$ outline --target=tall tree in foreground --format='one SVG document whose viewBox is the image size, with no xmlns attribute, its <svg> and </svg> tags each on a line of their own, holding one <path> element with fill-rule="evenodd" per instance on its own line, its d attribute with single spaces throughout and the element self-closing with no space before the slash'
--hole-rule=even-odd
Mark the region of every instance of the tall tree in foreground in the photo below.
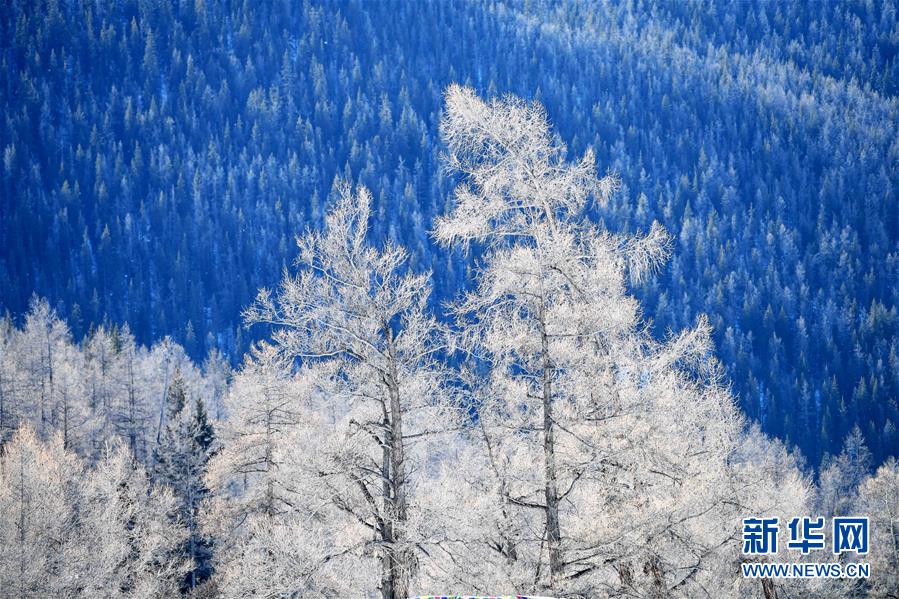
<svg viewBox="0 0 899 599">
<path fill-rule="evenodd" d="M 565 163 L 561 148 L 553 144 L 543 112 L 519 102 L 484 104 L 469 90 L 451 86 L 447 93 L 447 112 L 441 127 L 449 150 L 448 165 L 468 178 L 457 189 L 454 212 L 437 222 L 437 239 L 446 244 L 485 241 L 492 247 L 478 281 L 478 287 L 456 307 L 472 350 L 493 364 L 492 376 L 498 402 L 519 396 L 497 410 L 517 421 L 518 429 L 539 440 L 540 448 L 522 462 L 543 464 L 539 493 L 534 488 L 507 498 L 511 503 L 542 512 L 549 588 L 558 589 L 564 565 L 559 505 L 568 491 L 560 485 L 575 475 L 576 465 L 565 463 L 558 450 L 560 396 L 574 397 L 560 374 L 597 352 L 583 350 L 592 342 L 608 345 L 626 337 L 637 307 L 632 300 L 624 300 L 614 262 L 608 263 L 609 244 L 594 248 L 582 244 L 577 226 L 565 217 L 579 212 L 594 194 L 603 200 L 614 187 L 614 179 L 597 180 L 592 153 L 578 163 Z M 605 302 L 602 310 L 588 311 L 586 303 L 610 297 L 614 300 Z M 485 427 L 491 406 L 483 405 L 481 427 Z M 600 263 L 591 264 L 598 252 Z"/>
<path fill-rule="evenodd" d="M 513 584 L 519 593 L 531 588 L 567 595 L 628 594 L 657 597 L 691 593 L 730 568 L 742 509 L 736 496 L 741 480 L 733 459 L 742 437 L 742 420 L 719 376 L 705 321 L 659 345 L 646 332 L 636 300 L 627 293 L 627 281 L 639 281 L 666 258 L 668 235 L 655 224 L 645 237 L 615 236 L 592 225 L 583 214 L 588 201 L 604 203 L 616 185 L 614 177 L 597 178 L 592 152 L 572 163 L 551 133 L 543 107 L 512 98 L 484 102 L 469 89 L 451 85 L 441 130 L 448 148 L 447 166 L 462 175 L 451 213 L 436 222 L 436 238 L 446 245 L 480 243 L 487 248 L 472 291 L 454 306 L 464 346 L 487 370 L 472 388 L 479 420 L 469 435 L 487 475 L 474 481 L 493 500 L 479 526 L 468 526 L 467 534 L 491 531 L 481 542 L 487 552 L 458 551 L 466 573 L 482 571 L 490 585 Z M 784 499 L 767 480 L 761 494 L 772 512 L 782 508 Z M 805 484 L 794 474 L 786 486 L 802 501 Z"/>
<path fill-rule="evenodd" d="M 373 578 L 367 582 L 369 589 L 378 585 L 384 599 L 409 597 L 429 540 L 420 536 L 422 515 L 415 498 L 426 490 L 417 487 L 414 476 L 427 470 L 439 452 L 435 440 L 452 424 L 447 411 L 445 374 L 437 358 L 445 348 L 442 328 L 427 312 L 430 275 L 410 273 L 405 250 L 389 241 L 379 250 L 366 243 L 371 196 L 364 187 L 354 192 L 342 184 L 335 204 L 327 216 L 324 232 L 309 232 L 299 238 L 298 274 L 286 275 L 276 295 L 262 289 L 255 304 L 245 312 L 247 322 L 273 325 L 273 344 L 282 354 L 305 365 L 316 385 L 306 402 L 308 412 L 321 420 L 320 440 L 301 457 L 295 491 L 307 505 L 314 498 L 315 514 L 326 523 L 333 547 L 312 564 L 305 585 L 315 578 L 315 568 L 348 559 L 357 576 L 372 568 Z M 330 592 L 345 595 L 359 593 L 359 589 L 336 587 Z"/>
</svg>

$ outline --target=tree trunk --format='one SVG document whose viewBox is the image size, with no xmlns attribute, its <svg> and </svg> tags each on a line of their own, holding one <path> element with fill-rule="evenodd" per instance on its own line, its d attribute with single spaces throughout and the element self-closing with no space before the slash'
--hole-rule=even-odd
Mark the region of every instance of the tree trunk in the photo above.
<svg viewBox="0 0 899 599">
<path fill-rule="evenodd" d="M 504 472 L 500 468 L 496 461 L 491 441 L 483 425 L 483 421 L 479 421 L 479 427 L 486 445 L 491 466 L 495 474 L 500 481 L 500 488 L 499 493 L 500 497 L 501 513 L 503 521 L 503 529 L 500 534 L 501 538 L 501 551 L 506 558 L 508 563 L 510 564 L 518 559 L 516 545 L 511 533 L 512 529 L 512 523 L 509 506 L 510 504 L 510 496 L 508 488 L 508 482 Z"/>
<path fill-rule="evenodd" d="M 394 599 L 393 570 L 393 558 L 391 549 L 393 542 L 393 527 L 390 518 L 392 495 L 390 474 L 391 470 L 391 448 L 386 442 L 382 449 L 382 487 L 384 510 L 383 517 L 380 522 L 379 533 L 385 548 L 382 552 L 381 559 L 381 591 L 383 599 Z M 385 413 L 385 430 L 390 430 L 390 420 Z"/>
<path fill-rule="evenodd" d="M 69 410 L 68 399 L 68 394 L 67 390 L 63 390 L 63 448 L 67 450 L 69 449 L 69 439 L 68 434 L 69 430 L 68 415 Z"/>
<path fill-rule="evenodd" d="M 2 374 L 0 374 L 0 448 L 2 448 L 4 441 L 4 431 L 6 427 L 5 399 L 4 384 L 2 377 Z"/>
<path fill-rule="evenodd" d="M 544 440 L 544 472 L 545 482 L 544 486 L 546 521 L 547 543 L 549 551 L 550 589 L 556 588 L 562 573 L 563 563 L 562 557 L 557 476 L 554 448 L 554 428 L 552 396 L 552 365 L 549 355 L 548 338 L 542 305 L 539 316 L 541 335 L 541 349 L 543 366 L 543 383 L 542 393 Z"/>
<path fill-rule="evenodd" d="M 24 599 L 26 595 L 25 587 L 26 557 L 25 543 L 26 539 L 26 518 L 25 514 L 26 506 L 25 480 L 24 471 L 25 473 L 24 451 L 20 450 L 19 457 L 19 481 L 20 485 L 19 494 L 19 520 L 18 524 L 19 550 L 19 596 Z"/>
<path fill-rule="evenodd" d="M 162 398 L 161 398 L 158 422 L 156 437 L 156 445 L 159 445 L 161 437 L 161 432 L 164 420 L 166 402 L 168 391 L 169 380 L 168 365 L 168 360 L 166 360 L 164 381 Z"/>
<path fill-rule="evenodd" d="M 388 323 L 384 323 L 384 328 L 387 339 L 388 359 L 388 370 L 385 379 L 389 400 L 390 425 L 389 430 L 390 499 L 389 503 L 390 511 L 385 518 L 385 544 L 387 548 L 389 572 L 389 595 L 384 591 L 385 599 L 406 599 L 409 594 L 412 560 L 407 550 L 403 545 L 403 526 L 407 517 L 406 489 L 402 420 L 396 353 L 393 335 Z"/>
<path fill-rule="evenodd" d="M 777 599 L 777 594 L 775 586 L 773 580 L 769 578 L 763 578 L 761 581 L 763 592 L 766 599 Z"/>
<path fill-rule="evenodd" d="M 128 366 L 129 381 L 128 398 L 128 409 L 129 413 L 128 434 L 129 446 L 131 450 L 132 456 L 137 457 L 137 449 L 136 445 L 137 437 L 136 408 L 135 387 L 134 376 L 133 357 L 129 351 Z"/>
</svg>

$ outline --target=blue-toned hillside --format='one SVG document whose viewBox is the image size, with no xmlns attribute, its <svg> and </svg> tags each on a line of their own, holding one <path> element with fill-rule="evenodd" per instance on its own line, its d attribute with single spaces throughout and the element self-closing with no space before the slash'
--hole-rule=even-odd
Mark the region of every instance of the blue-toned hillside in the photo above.
<svg viewBox="0 0 899 599">
<path fill-rule="evenodd" d="M 769 432 L 799 446 L 812 465 L 840 448 L 844 436 L 858 423 L 877 460 L 899 453 L 899 343 L 897 339 L 899 292 L 899 104 L 899 24 L 895 3 L 666 2 L 564 4 L 536 2 L 158 2 L 12 1 L 0 6 L 0 249 L 0 306 L 18 317 L 34 293 L 47 297 L 80 336 L 98 322 L 128 322 L 141 343 L 170 334 L 198 358 L 214 347 L 238 358 L 250 341 L 239 316 L 260 286 L 272 286 L 295 255 L 294 235 L 320 222 L 336 176 L 365 184 L 374 191 L 374 240 L 394 238 L 412 250 L 415 268 L 434 270 L 435 309 L 459 292 L 472 259 L 437 249 L 429 236 L 432 219 L 447 209 L 453 183 L 440 171 L 438 130 L 443 91 L 450 82 L 468 83 L 486 95 L 510 93 L 540 100 L 573 153 L 594 147 L 601 169 L 616 170 L 624 188 L 596 217 L 616 231 L 646 230 L 655 218 L 675 236 L 672 257 L 658 277 L 636 290 L 659 336 L 692 323 L 701 312 L 709 313 L 720 355 L 745 411 Z"/>
</svg>

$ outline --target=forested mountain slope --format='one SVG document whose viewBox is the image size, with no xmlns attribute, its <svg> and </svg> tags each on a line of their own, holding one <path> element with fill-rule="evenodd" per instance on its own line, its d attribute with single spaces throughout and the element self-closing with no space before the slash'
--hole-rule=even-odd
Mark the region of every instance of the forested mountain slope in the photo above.
<svg viewBox="0 0 899 599">
<path fill-rule="evenodd" d="M 658 277 L 635 289 L 658 335 L 693 324 L 699 312 L 709 313 L 717 348 L 744 409 L 768 432 L 800 446 L 811 464 L 837 450 L 857 422 L 877 460 L 898 452 L 899 345 L 896 340 L 899 293 L 899 240 L 897 106 L 899 25 L 894 3 L 667 3 L 597 4 L 417 2 L 278 3 L 125 1 L 119 3 L 10 1 L 0 6 L 0 147 L 0 306 L 20 316 L 33 292 L 47 297 L 80 338 L 94 322 L 127 322 L 142 344 L 171 334 L 197 359 L 215 346 L 238 358 L 248 343 L 238 315 L 262 285 L 273 285 L 296 254 L 293 238 L 307 226 L 319 226 L 336 175 L 367 186 L 373 191 L 371 240 L 395 239 L 413 252 L 413 267 L 435 270 L 433 306 L 454 297 L 475 257 L 436 248 L 429 235 L 434 217 L 446 212 L 454 182 L 440 170 L 438 125 L 444 88 L 452 82 L 468 83 L 489 96 L 508 92 L 541 100 L 573 155 L 593 146 L 599 166 L 620 172 L 624 187 L 596 215 L 618 231 L 646 231 L 656 218 L 675 236 L 671 260 Z"/>
</svg>

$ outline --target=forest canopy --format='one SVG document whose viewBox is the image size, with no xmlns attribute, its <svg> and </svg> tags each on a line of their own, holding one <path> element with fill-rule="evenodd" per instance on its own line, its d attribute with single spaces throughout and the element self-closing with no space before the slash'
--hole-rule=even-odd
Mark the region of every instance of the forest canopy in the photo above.
<svg viewBox="0 0 899 599">
<path fill-rule="evenodd" d="M 899 209 L 897 205 L 897 106 L 899 26 L 894 2 L 801 3 L 349 2 L 73 2 L 14 0 L 0 6 L 0 145 L 3 153 L 0 186 L 0 305 L 21 325 L 33 293 L 46 298 L 79 339 L 97 328 L 128 326 L 139 344 L 150 345 L 169 335 L 197 361 L 214 349 L 235 364 L 264 329 L 245 330 L 239 317 L 260 285 L 272 286 L 294 258 L 294 237 L 308 226 L 320 227 L 341 178 L 371 190 L 371 241 L 404 244 L 412 267 L 435 273 L 429 302 L 446 321 L 440 307 L 468 287 L 479 253 L 441 247 L 427 234 L 434 218 L 447 212 L 456 179 L 440 169 L 442 92 L 452 81 L 467 84 L 489 97 L 509 93 L 541 101 L 573 156 L 592 148 L 601 171 L 619 172 L 622 185 L 605 206 L 588 208 L 591 216 L 617 232 L 645 234 L 656 220 L 672 234 L 671 259 L 663 269 L 633 289 L 657 339 L 690 326 L 707 313 L 715 345 L 742 410 L 768 433 L 799 447 L 811 466 L 840 453 L 842 441 L 857 426 L 878 464 L 899 448 L 899 348 L 896 340 L 899 285 Z"/>
</svg>

